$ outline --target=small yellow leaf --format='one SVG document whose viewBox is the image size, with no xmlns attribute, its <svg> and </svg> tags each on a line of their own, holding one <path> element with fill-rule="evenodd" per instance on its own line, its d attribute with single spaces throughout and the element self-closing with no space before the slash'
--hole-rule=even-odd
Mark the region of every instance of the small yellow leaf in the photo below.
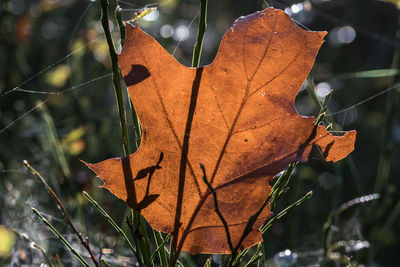
<svg viewBox="0 0 400 267">
<path fill-rule="evenodd" d="M 55 87 L 60 87 L 64 86 L 67 82 L 68 78 L 70 77 L 71 73 L 70 67 L 67 65 L 59 65 L 59 66 L 54 69 L 54 70 L 47 73 L 46 78 L 46 82 L 51 85 Z"/>
<path fill-rule="evenodd" d="M 0 246 L 0 258 L 3 258 L 8 257 L 13 247 L 15 240 L 15 236 L 13 232 L 5 227 L 1 225 L 0 226 L 0 241 L 1 239 Z"/>
</svg>

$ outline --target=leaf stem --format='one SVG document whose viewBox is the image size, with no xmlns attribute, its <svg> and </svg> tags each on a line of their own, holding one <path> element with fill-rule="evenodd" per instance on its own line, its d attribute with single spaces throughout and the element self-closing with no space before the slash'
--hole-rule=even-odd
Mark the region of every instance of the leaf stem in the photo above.
<svg viewBox="0 0 400 267">
<path fill-rule="evenodd" d="M 207 19 L 207 10 L 208 0 L 200 0 L 200 16 L 199 21 L 198 34 L 196 43 L 194 47 L 192 62 L 192 67 L 199 67 L 204 37 L 204 35 L 207 25 L 206 21 Z"/>
<path fill-rule="evenodd" d="M 108 14 L 108 0 L 101 0 L 101 22 L 103 27 L 107 42 L 111 59 L 112 64 L 113 76 L 113 81 L 117 99 L 118 110 L 119 112 L 120 122 L 122 133 L 123 147 L 125 156 L 130 154 L 129 138 L 128 133 L 126 115 L 123 99 L 121 77 L 121 75 L 118 63 L 118 58 L 114 43 L 111 34 L 109 27 Z"/>
<path fill-rule="evenodd" d="M 62 202 L 57 195 L 38 171 L 33 168 L 28 162 L 29 161 L 24 160 L 23 162 L 30 172 L 42 182 L 46 189 L 49 193 L 55 200 L 57 203 L 58 208 L 59 208 L 66 219 L 71 228 L 82 244 L 88 252 L 95 266 L 98 267 L 100 266 L 91 248 L 87 238 L 85 234 L 85 236 L 78 231 L 67 212 L 65 207 Z"/>
<path fill-rule="evenodd" d="M 50 228 L 50 229 L 58 238 L 71 252 L 71 253 L 75 255 L 78 260 L 85 266 L 90 267 L 90 266 L 86 261 L 71 245 L 57 230 L 54 226 L 37 211 L 37 209 L 33 208 L 31 208 L 32 212 L 44 223 Z"/>
</svg>

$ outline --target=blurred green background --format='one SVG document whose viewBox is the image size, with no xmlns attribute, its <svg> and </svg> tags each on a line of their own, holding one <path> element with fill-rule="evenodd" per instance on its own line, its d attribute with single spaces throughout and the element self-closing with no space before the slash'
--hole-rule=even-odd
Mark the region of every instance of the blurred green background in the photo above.
<svg viewBox="0 0 400 267">
<path fill-rule="evenodd" d="M 54 236 L 31 212 L 31 207 L 35 207 L 62 232 L 67 239 L 79 247 L 77 240 L 66 225 L 55 204 L 43 187 L 24 167 L 22 161 L 26 160 L 40 172 L 61 197 L 80 230 L 87 233 L 96 253 L 102 251 L 113 265 L 133 266 L 135 261 L 119 237 L 103 218 L 82 197 L 82 190 L 89 192 L 122 226 L 127 207 L 107 191 L 99 188 L 100 182 L 79 160 L 95 162 L 123 154 L 119 121 L 112 82 L 108 50 L 99 20 L 100 16 L 99 1 L 79 0 L 0 0 L 0 241 L 0 265 L 21 266 L 37 266 L 46 261 L 38 246 L 51 258 L 58 257 L 65 266 L 80 265 Z M 338 113 L 328 118 L 338 131 L 356 129 L 358 133 L 355 150 L 350 157 L 334 165 L 323 161 L 319 152 L 315 150 L 308 163 L 298 165 L 290 185 L 291 189 L 280 201 L 277 212 L 310 191 L 314 192 L 312 198 L 275 223 L 265 237 L 265 257 L 273 266 L 292 266 L 313 265 L 344 266 L 348 264 L 370 266 L 399 266 L 400 210 L 400 151 L 399 90 L 400 27 L 397 1 L 359 0 L 321 0 L 299 1 L 285 0 L 255 1 L 222 0 L 208 2 L 208 23 L 201 62 L 202 66 L 212 62 L 223 34 L 239 16 L 246 15 L 269 6 L 285 10 L 301 27 L 312 30 L 325 30 L 329 32 L 317 58 L 313 69 L 296 100 L 297 111 L 303 115 L 318 115 L 319 107 L 305 88 L 314 90 L 320 101 L 333 88 L 333 94 L 328 103 L 329 113 Z M 124 20 L 129 20 L 140 10 L 151 4 L 159 8 L 138 22 L 142 28 L 156 39 L 182 63 L 189 66 L 197 33 L 199 1 L 167 0 L 156 2 L 136 0 L 118 1 L 122 9 Z M 342 204 L 356 198 L 359 203 L 335 217 L 329 232 L 331 239 L 329 244 L 334 251 L 330 259 L 324 257 L 325 232 L 323 226 L 331 212 L 336 211 Z M 183 262 L 200 265 L 206 258 L 185 256 Z M 357 198 L 378 192 L 381 197 L 369 202 L 368 197 Z M 117 2 L 110 0 L 110 14 L 115 8 Z M 115 41 L 119 38 L 118 30 L 113 30 Z M 131 117 L 130 132 L 132 136 L 134 131 Z M 385 90 L 384 94 L 368 99 Z M 112 20 L 112 29 L 117 24 Z"/>
</svg>

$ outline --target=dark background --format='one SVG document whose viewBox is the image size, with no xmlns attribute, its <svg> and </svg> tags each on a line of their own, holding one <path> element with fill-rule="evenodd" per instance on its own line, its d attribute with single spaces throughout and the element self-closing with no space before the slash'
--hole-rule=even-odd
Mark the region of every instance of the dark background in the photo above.
<svg viewBox="0 0 400 267">
<path fill-rule="evenodd" d="M 40 210 L 72 242 L 78 245 L 52 200 L 38 181 L 24 169 L 22 161 L 26 159 L 43 175 L 61 197 L 80 229 L 88 234 L 94 247 L 112 248 L 116 251 L 108 256 L 113 265 L 127 264 L 132 266 L 135 260 L 121 257 L 130 255 L 120 238 L 108 224 L 83 198 L 81 192 L 88 191 L 121 225 L 127 208 L 107 191 L 99 188 L 100 182 L 80 161 L 96 162 L 111 157 L 121 156 L 123 152 L 116 104 L 110 76 L 92 81 L 111 72 L 109 57 L 99 20 L 100 8 L 98 1 L 52 0 L 31 1 L 17 0 L 2 0 L 0 6 L 0 224 L 16 232 L 16 241 L 10 256 L 0 256 L 0 264 L 19 266 L 37 265 L 44 261 L 42 254 L 17 234 L 23 234 L 44 248 L 50 257 L 60 256 L 62 262 L 68 266 L 77 263 L 61 244 L 31 212 L 31 206 Z M 255 1 L 222 0 L 209 1 L 207 27 L 201 65 L 211 64 L 223 34 L 232 24 L 236 18 L 270 6 L 284 10 L 292 16 L 301 27 L 313 30 L 325 30 L 329 32 L 305 87 L 313 88 L 321 95 L 327 87 L 335 90 L 328 104 L 329 113 L 339 112 L 356 104 L 360 105 L 330 117 L 335 130 L 357 130 L 356 150 L 349 157 L 334 165 L 323 161 L 318 151 L 314 151 L 308 163 L 298 165 L 290 185 L 291 189 L 279 202 L 276 213 L 311 190 L 315 193 L 311 198 L 274 224 L 265 237 L 265 259 L 278 266 L 317 264 L 334 266 L 347 264 L 345 256 L 354 264 L 363 264 L 369 266 L 399 266 L 400 208 L 399 194 L 400 156 L 399 88 L 395 88 L 366 102 L 362 101 L 397 84 L 400 79 L 394 74 L 399 67 L 396 50 L 400 43 L 396 38 L 399 11 L 395 4 L 374 0 L 318 0 L 302 2 L 285 0 L 269 1 Z M 199 6 L 198 1 L 161 1 L 157 19 L 152 21 L 142 19 L 139 24 L 171 53 L 183 64 L 190 65 L 192 52 L 196 37 Z M 332 244 L 341 246 L 336 250 L 339 260 L 325 259 L 323 252 L 324 235 L 323 226 L 329 215 L 347 201 L 372 193 L 380 193 L 380 199 L 353 206 L 337 217 L 333 224 Z M 320 109 L 307 92 L 302 89 L 296 100 L 296 107 L 301 115 L 317 115 Z M 127 0 L 120 3 L 125 21 L 131 19 L 137 11 L 151 2 Z M 291 250 L 291 255 L 279 257 L 279 251 Z M 204 263 L 204 257 L 195 257 L 196 264 Z M 110 11 L 111 17 L 116 3 L 111 1 Z M 36 91 L 32 93 L 22 92 L 13 88 Z M 118 31 L 113 31 L 114 37 L 118 40 Z M 49 94 L 45 92 L 64 92 L 59 94 Z M 189 256 L 183 260 L 189 265 Z M 130 123 L 130 132 L 135 131 Z"/>
</svg>

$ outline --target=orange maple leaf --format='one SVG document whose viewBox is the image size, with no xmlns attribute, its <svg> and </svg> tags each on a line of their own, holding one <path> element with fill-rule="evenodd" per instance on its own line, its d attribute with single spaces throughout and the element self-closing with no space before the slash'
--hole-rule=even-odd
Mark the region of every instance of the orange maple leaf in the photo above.
<svg viewBox="0 0 400 267">
<path fill-rule="evenodd" d="M 284 12 L 270 8 L 238 19 L 224 36 L 214 62 L 208 66 L 197 68 L 188 68 L 179 63 L 152 38 L 137 27 L 127 25 L 127 40 L 119 59 L 121 70 L 142 125 L 143 135 L 139 151 L 127 157 L 109 159 L 96 164 L 87 164 L 104 182 L 104 187 L 142 214 L 154 229 L 173 234 L 176 251 L 186 250 L 190 253 L 230 253 L 223 224 L 215 211 L 212 194 L 202 179 L 203 173 L 199 165 L 203 163 L 208 174 L 208 180 L 217 194 L 218 206 L 228 225 L 233 245 L 236 246 L 249 219 L 263 205 L 271 190 L 269 183 L 271 179 L 291 162 L 307 160 L 313 144 L 319 145 L 327 161 L 336 161 L 343 158 L 354 149 L 355 131 L 351 131 L 340 137 L 332 136 L 323 126 L 314 126 L 314 118 L 298 116 L 294 106 L 295 97 L 312 66 L 326 32 L 310 32 L 298 28 Z M 260 227 L 271 214 L 268 205 L 260 215 L 251 232 L 241 244 L 241 248 L 246 248 L 262 241 Z"/>
</svg>

